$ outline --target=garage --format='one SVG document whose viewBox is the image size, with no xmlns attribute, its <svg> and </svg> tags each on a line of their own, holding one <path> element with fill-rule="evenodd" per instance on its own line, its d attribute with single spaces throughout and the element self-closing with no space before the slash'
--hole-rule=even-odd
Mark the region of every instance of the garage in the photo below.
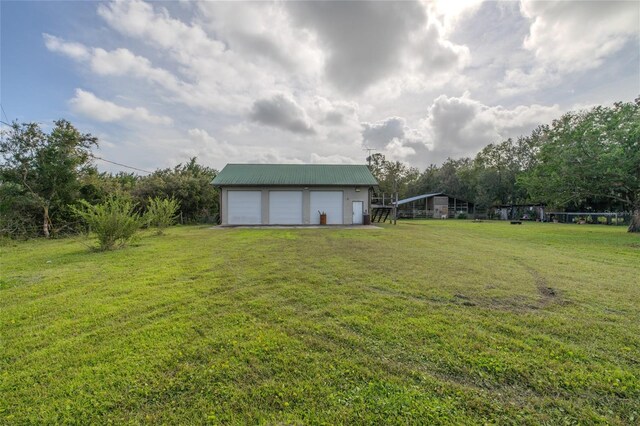
<svg viewBox="0 0 640 426">
<path fill-rule="evenodd" d="M 327 224 L 343 224 L 343 191 L 310 191 L 310 202 L 311 224 L 320 224 L 320 217 L 318 212 L 325 212 L 327 216 Z"/>
<path fill-rule="evenodd" d="M 302 191 L 269 191 L 269 224 L 276 225 L 297 225 L 303 223 L 303 198 Z"/>
<path fill-rule="evenodd" d="M 232 190 L 227 192 L 228 214 L 228 223 L 232 225 L 253 225 L 262 223 L 261 212 L 261 198 L 262 194 L 261 191 L 244 191 Z"/>
<path fill-rule="evenodd" d="M 320 225 L 320 212 L 326 213 L 326 223 L 332 225 L 361 225 L 364 212 L 371 209 L 371 195 L 378 184 L 367 165 L 351 164 L 227 164 L 213 179 L 212 184 L 219 189 L 219 221 L 221 226 L 256 225 L 293 226 Z"/>
</svg>

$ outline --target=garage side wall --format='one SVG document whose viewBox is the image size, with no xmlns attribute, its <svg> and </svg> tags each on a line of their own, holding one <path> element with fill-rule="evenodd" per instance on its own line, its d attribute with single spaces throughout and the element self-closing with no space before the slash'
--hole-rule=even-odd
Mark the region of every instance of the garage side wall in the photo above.
<svg viewBox="0 0 640 426">
<path fill-rule="evenodd" d="M 363 186 L 309 186 L 307 187 L 295 186 L 252 187 L 246 186 L 241 187 L 221 187 L 221 203 L 222 225 L 229 225 L 228 218 L 228 191 L 261 191 L 261 215 L 262 225 L 269 225 L 269 191 L 302 191 L 302 199 L 303 225 L 307 225 L 312 223 L 311 216 L 314 212 L 310 212 L 310 191 L 342 191 L 343 195 L 343 224 L 349 225 L 353 223 L 353 201 L 362 201 L 365 213 L 370 213 L 369 187 Z M 355 191 L 357 187 L 360 191 Z"/>
</svg>

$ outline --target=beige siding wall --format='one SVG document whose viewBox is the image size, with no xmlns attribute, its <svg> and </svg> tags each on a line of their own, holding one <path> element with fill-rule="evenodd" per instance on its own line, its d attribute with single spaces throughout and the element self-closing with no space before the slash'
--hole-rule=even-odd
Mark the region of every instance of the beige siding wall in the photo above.
<svg viewBox="0 0 640 426">
<path fill-rule="evenodd" d="M 363 186 L 357 187 L 353 186 L 335 187 L 313 187 L 315 186 L 305 187 L 288 186 L 286 187 L 225 187 L 221 188 L 221 205 L 222 225 L 228 225 L 227 219 L 228 195 L 228 190 L 245 191 L 262 191 L 261 208 L 262 225 L 269 225 L 269 191 L 284 191 L 288 190 L 297 191 L 302 191 L 303 215 L 303 224 L 311 224 L 310 199 L 310 191 L 342 191 L 343 195 L 343 224 L 347 225 L 352 224 L 353 205 L 353 201 L 362 201 L 364 204 L 364 212 L 370 213 L 369 187 Z"/>
</svg>

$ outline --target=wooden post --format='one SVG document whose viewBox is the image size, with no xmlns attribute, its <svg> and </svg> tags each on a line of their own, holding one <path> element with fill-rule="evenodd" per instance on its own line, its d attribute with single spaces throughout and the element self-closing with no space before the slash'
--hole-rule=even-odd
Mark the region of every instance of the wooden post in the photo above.
<svg viewBox="0 0 640 426">
<path fill-rule="evenodd" d="M 398 188 L 396 188 L 396 201 L 394 205 L 396 209 L 396 213 L 393 217 L 393 224 L 396 225 L 398 224 Z"/>
<path fill-rule="evenodd" d="M 392 195 L 393 207 L 393 224 L 396 225 L 397 223 L 397 212 L 398 204 L 397 206 L 398 199 L 397 176 L 394 180 L 394 192 Z M 393 201 L 394 197 L 396 201 Z"/>
</svg>

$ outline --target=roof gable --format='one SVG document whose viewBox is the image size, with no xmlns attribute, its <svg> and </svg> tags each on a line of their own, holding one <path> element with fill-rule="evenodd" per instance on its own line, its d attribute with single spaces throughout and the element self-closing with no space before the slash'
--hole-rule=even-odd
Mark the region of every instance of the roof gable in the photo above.
<svg viewBox="0 0 640 426">
<path fill-rule="evenodd" d="M 343 165 L 309 164 L 304 165 L 296 164 L 227 164 L 213 180 L 212 184 L 216 186 L 256 186 L 279 185 L 324 185 L 328 186 L 347 185 L 376 186 L 377 182 L 366 165 Z"/>
</svg>

